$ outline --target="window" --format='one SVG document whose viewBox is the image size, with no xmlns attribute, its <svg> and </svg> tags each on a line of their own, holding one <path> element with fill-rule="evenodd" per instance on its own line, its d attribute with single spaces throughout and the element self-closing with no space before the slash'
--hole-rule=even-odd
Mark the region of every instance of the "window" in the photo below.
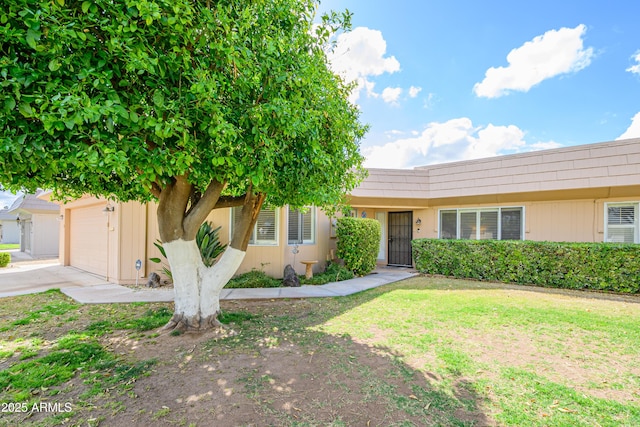
<svg viewBox="0 0 640 427">
<path fill-rule="evenodd" d="M 288 244 L 292 245 L 299 244 L 315 244 L 315 208 L 309 207 L 303 210 L 296 210 L 289 208 L 288 213 Z"/>
<path fill-rule="evenodd" d="M 278 245 L 278 233 L 279 213 L 277 208 L 263 208 L 260 212 L 252 233 L 249 244 L 266 246 L 271 245 Z M 240 213 L 242 208 L 240 207 L 234 207 L 232 210 L 232 234 L 234 228 L 239 220 Z"/>
<path fill-rule="evenodd" d="M 439 210 L 439 238 L 446 239 L 470 239 L 523 240 L 523 216 L 524 208 L 520 207 L 498 208 L 456 209 Z"/>
<path fill-rule="evenodd" d="M 639 243 L 638 232 L 638 203 L 611 203 L 605 205 L 606 216 L 605 221 L 606 226 L 605 239 L 606 242 L 634 243 Z"/>
</svg>

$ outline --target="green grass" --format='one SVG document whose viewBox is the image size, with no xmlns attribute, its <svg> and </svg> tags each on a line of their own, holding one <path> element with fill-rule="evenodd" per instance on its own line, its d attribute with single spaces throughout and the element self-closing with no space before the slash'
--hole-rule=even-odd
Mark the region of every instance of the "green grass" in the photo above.
<svg viewBox="0 0 640 427">
<path fill-rule="evenodd" d="M 403 282 L 391 291 L 374 290 L 365 299 L 316 329 L 333 334 L 344 334 L 386 349 L 427 374 L 434 373 L 442 377 L 441 386 L 452 387 L 461 377 L 470 384 L 473 391 L 486 400 L 485 404 L 500 424 L 512 426 L 640 426 L 640 384 L 638 375 L 640 364 L 640 299 L 630 303 L 579 297 L 594 295 L 575 293 L 567 295 L 504 289 L 498 285 L 446 279 L 418 278 Z M 385 333 L 376 338 L 376 332 L 382 329 Z M 361 294 L 352 299 L 364 299 Z"/>
<path fill-rule="evenodd" d="M 131 330 L 141 332 L 147 331 L 158 328 L 166 324 L 170 319 L 173 313 L 166 307 L 159 307 L 161 308 L 147 310 L 139 317 L 124 319 L 108 319 L 96 321 L 88 325 L 86 329 L 92 333 L 97 335 L 101 335 L 112 332 L 114 330 Z"/>
<path fill-rule="evenodd" d="M 91 389 L 82 397 L 87 398 L 99 393 L 108 385 L 118 385 L 144 372 L 152 365 L 154 361 L 147 361 L 130 366 L 125 363 L 106 350 L 96 339 L 89 335 L 83 334 L 70 333 L 60 338 L 50 352 L 44 356 L 14 364 L 7 369 L 0 372 L 0 390 L 3 390 L 3 400 L 17 403 L 28 402 L 30 407 L 35 402 L 39 401 L 43 391 L 47 391 L 53 387 L 61 385 L 75 376 L 78 371 L 82 371 L 85 382 L 92 385 Z"/>
<path fill-rule="evenodd" d="M 19 249 L 21 245 L 17 244 L 0 244 L 0 250 L 8 250 Z"/>
<path fill-rule="evenodd" d="M 224 384 L 224 389 L 249 401 L 257 424 L 291 426 L 338 425 L 367 425 L 369 407 L 384 412 L 372 425 L 415 426 L 427 425 L 476 427 L 489 424 L 501 426 L 640 426 L 640 298 L 620 298 L 569 291 L 555 291 L 440 278 L 418 277 L 343 298 L 263 301 L 246 305 L 241 301 L 224 301 L 221 321 L 234 330 L 230 333 L 207 336 L 198 344 L 187 334 L 159 335 L 152 331 L 167 322 L 172 313 L 169 304 L 141 304 L 79 305 L 57 291 L 6 299 L 0 305 L 0 402 L 74 401 L 74 413 L 51 415 L 42 425 L 90 425 L 137 402 L 125 400 L 142 377 L 152 376 L 162 382 L 176 368 L 212 392 L 211 398 L 222 392 L 211 384 Z M 177 346 L 151 360 L 119 352 L 106 343 L 125 340 L 144 346 L 164 339 Z M 189 421 L 179 407 L 158 405 L 146 412 L 147 424 L 186 425 Z M 285 411 L 282 405 L 299 397 L 297 410 Z M 102 409 L 95 417 L 91 411 L 95 404 Z M 76 388 L 73 399 L 65 396 Z M 360 412 L 364 418 L 349 418 Z"/>
<path fill-rule="evenodd" d="M 37 425 L 58 425 L 74 414 L 77 408 L 91 407 L 93 398 L 111 393 L 121 394 L 131 389 L 136 378 L 147 374 L 155 363 L 155 359 L 130 361 L 111 351 L 100 342 L 100 336 L 116 330 L 130 331 L 137 334 L 158 327 L 165 323 L 171 315 L 166 306 L 152 309 L 148 303 L 143 306 L 120 304 L 108 306 L 85 306 L 75 303 L 56 289 L 38 294 L 27 295 L 4 300 L 0 307 L 0 361 L 7 368 L 0 370 L 0 403 L 26 404 L 29 408 L 40 403 L 59 400 L 69 388 L 70 380 L 80 380 L 83 392 L 73 398 L 73 412 L 53 413 Z M 87 324 L 88 319 L 95 319 Z"/>
</svg>

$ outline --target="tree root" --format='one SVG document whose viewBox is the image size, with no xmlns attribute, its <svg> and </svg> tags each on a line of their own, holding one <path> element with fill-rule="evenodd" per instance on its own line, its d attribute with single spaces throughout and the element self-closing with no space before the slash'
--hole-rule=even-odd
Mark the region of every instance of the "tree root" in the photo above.
<svg viewBox="0 0 640 427">
<path fill-rule="evenodd" d="M 213 315 L 202 318 L 199 314 L 192 316 L 186 316 L 181 313 L 175 313 L 170 320 L 161 330 L 166 331 L 193 332 L 201 332 L 214 329 L 222 329 L 226 328 L 218 319 L 220 312 L 218 312 Z"/>
</svg>

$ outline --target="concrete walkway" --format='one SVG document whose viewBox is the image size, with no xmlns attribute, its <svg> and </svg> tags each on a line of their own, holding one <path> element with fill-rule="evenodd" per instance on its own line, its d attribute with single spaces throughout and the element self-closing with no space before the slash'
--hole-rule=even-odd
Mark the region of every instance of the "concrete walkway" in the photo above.
<svg viewBox="0 0 640 427">
<path fill-rule="evenodd" d="M 174 300 L 174 289 L 138 289 L 109 283 L 100 277 L 71 267 L 60 266 L 56 260 L 34 260 L 22 253 L 12 254 L 12 263 L 6 268 L 0 269 L 0 298 L 18 295 L 41 292 L 57 288 L 70 297 L 81 303 L 93 304 L 106 303 L 151 302 L 169 302 Z M 294 298 L 331 297 L 348 295 L 409 278 L 417 275 L 414 270 L 399 268 L 381 268 L 366 276 L 319 286 L 307 285 L 296 288 L 262 288 L 240 289 L 223 289 L 221 295 L 222 300 Z"/>
</svg>

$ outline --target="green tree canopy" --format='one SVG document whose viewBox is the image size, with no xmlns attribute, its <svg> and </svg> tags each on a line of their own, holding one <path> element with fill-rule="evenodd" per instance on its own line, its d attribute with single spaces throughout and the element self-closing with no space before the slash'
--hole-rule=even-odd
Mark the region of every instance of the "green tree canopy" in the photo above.
<svg viewBox="0 0 640 427">
<path fill-rule="evenodd" d="M 167 328 L 202 330 L 217 325 L 220 291 L 242 262 L 255 221 L 264 202 L 274 204 L 333 206 L 364 176 L 358 144 L 367 128 L 358 122 L 358 109 L 347 101 L 349 87 L 329 69 L 325 53 L 332 32 L 342 29 L 350 14 L 324 16 L 322 26 L 314 26 L 315 0 L 3 0 L 0 10 L 0 183 L 9 190 L 42 188 L 53 189 L 60 198 L 89 194 L 127 201 L 157 198 L 159 231 L 174 279 L 175 313 Z M 210 267 L 203 265 L 195 240 L 196 232 L 212 209 L 242 205 L 240 218 L 230 243 L 218 262 Z"/>
<path fill-rule="evenodd" d="M 356 185 L 363 172 L 357 144 L 366 130 L 358 121 L 358 110 L 346 100 L 349 88 L 329 69 L 325 55 L 328 39 L 327 26 L 313 26 L 316 3 L 311 0 L 90 0 L 4 0 L 0 18 L 0 139 L 0 183 L 8 189 L 53 188 L 59 196 L 76 196 L 87 193 L 125 200 L 150 200 L 181 178 L 191 193 L 186 211 L 194 207 L 212 183 L 224 187 L 218 206 L 226 199 L 230 203 L 249 193 L 264 194 L 273 205 L 331 205 Z M 336 29 L 349 14 L 335 15 L 324 22 Z"/>
</svg>

